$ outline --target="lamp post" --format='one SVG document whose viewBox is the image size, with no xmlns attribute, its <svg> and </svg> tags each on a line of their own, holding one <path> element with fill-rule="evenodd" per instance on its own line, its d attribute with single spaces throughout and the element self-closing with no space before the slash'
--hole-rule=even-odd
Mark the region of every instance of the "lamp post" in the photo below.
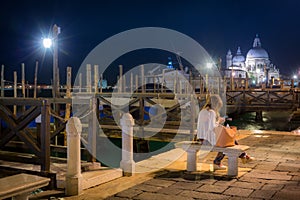
<svg viewBox="0 0 300 200">
<path fill-rule="evenodd" d="M 58 35 L 60 32 L 60 27 L 59 27 L 55 24 L 53 27 L 53 78 L 54 94 L 54 98 L 59 96 L 59 76 L 58 59 L 58 42 L 57 44 Z"/>
<path fill-rule="evenodd" d="M 52 38 L 44 38 L 43 40 L 43 44 L 45 48 L 51 48 L 52 45 L 53 47 L 53 77 L 52 90 L 52 94 L 53 98 L 59 97 L 59 77 L 58 58 L 58 46 L 57 42 L 58 36 L 60 33 L 60 27 L 58 27 L 55 23 L 52 30 Z"/>
<path fill-rule="evenodd" d="M 266 66 L 266 87 L 269 87 L 269 75 L 270 67 L 268 66 Z"/>
<path fill-rule="evenodd" d="M 258 67 L 256 70 L 257 75 L 256 76 L 256 85 L 259 85 L 259 81 L 260 69 Z"/>
<path fill-rule="evenodd" d="M 213 65 L 212 63 L 207 63 L 206 66 L 207 64 L 206 69 L 207 67 L 206 71 L 206 75 L 205 80 L 206 78 L 205 82 L 206 80 L 205 86 L 206 84 L 206 92 L 208 93 L 209 82 L 208 78 L 209 80 L 208 75 L 209 69 L 210 71 Z"/>
<path fill-rule="evenodd" d="M 295 87 L 295 83 L 299 84 L 297 82 L 298 77 L 296 76 L 298 75 L 293 75 L 293 78 L 291 82 L 291 88 L 294 88 Z"/>
</svg>

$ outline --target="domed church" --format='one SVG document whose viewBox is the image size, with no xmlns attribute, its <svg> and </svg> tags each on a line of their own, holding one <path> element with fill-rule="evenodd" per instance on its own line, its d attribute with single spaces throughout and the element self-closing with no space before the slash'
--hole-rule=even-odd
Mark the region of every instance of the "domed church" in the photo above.
<svg viewBox="0 0 300 200">
<path fill-rule="evenodd" d="M 225 76 L 229 77 L 240 78 L 250 78 L 252 82 L 248 84 L 256 85 L 260 85 L 267 82 L 270 83 L 270 80 L 279 79 L 279 69 L 277 69 L 275 65 L 271 64 L 269 59 L 269 55 L 266 50 L 262 48 L 260 39 L 257 34 L 254 40 L 253 46 L 246 55 L 246 59 L 242 54 L 241 47 L 238 47 L 236 54 L 233 56 L 230 50 L 228 52 L 226 56 L 226 63 Z"/>
</svg>

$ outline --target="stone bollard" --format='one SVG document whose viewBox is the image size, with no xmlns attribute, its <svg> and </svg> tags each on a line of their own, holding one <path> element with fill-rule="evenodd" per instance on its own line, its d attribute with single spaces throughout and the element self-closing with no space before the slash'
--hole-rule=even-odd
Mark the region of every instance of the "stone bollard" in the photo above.
<svg viewBox="0 0 300 200">
<path fill-rule="evenodd" d="M 122 159 L 120 163 L 120 166 L 123 171 L 123 174 L 126 176 L 132 176 L 135 171 L 135 163 L 133 159 L 133 130 L 134 120 L 131 114 L 129 113 L 124 113 L 120 121 L 121 129 L 122 127 Z"/>
<path fill-rule="evenodd" d="M 66 184 L 66 195 L 79 195 L 82 191 L 83 190 L 82 185 L 81 162 L 80 145 L 80 137 L 82 130 L 82 126 L 79 118 L 75 117 L 73 117 L 68 120 L 67 126 L 66 124 L 67 140 L 67 163 Z"/>
<path fill-rule="evenodd" d="M 189 172 L 193 172 L 197 171 L 197 152 L 200 151 L 192 148 L 188 148 L 190 149 L 187 149 L 187 171 Z"/>
</svg>

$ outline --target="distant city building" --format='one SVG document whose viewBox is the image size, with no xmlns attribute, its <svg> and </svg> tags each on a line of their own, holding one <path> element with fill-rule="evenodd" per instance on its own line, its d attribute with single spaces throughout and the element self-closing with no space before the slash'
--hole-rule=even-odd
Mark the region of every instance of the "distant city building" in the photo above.
<svg viewBox="0 0 300 200">
<path fill-rule="evenodd" d="M 260 39 L 257 34 L 253 43 L 253 47 L 249 50 L 245 58 L 242 54 L 241 48 L 239 46 L 236 53 L 234 57 L 229 49 L 226 56 L 226 61 L 225 76 L 229 77 L 240 78 L 250 78 L 253 82 L 249 84 L 259 85 L 263 83 L 270 82 L 270 80 L 279 79 L 279 70 L 271 62 L 268 54 L 266 50 L 262 48 Z"/>
</svg>

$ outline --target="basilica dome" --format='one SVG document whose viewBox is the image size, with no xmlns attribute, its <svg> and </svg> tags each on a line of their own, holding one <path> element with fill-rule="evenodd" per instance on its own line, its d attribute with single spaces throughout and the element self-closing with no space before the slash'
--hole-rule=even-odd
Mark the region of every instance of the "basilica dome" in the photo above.
<svg viewBox="0 0 300 200">
<path fill-rule="evenodd" d="M 232 60 L 233 64 L 238 63 L 244 63 L 245 61 L 245 57 L 241 54 L 241 50 L 239 46 L 236 54 L 233 58 Z"/>
<path fill-rule="evenodd" d="M 233 57 L 233 63 L 240 62 L 245 62 L 245 57 L 241 55 L 237 55 Z"/>
<path fill-rule="evenodd" d="M 268 53 L 263 48 L 259 47 L 253 47 L 255 48 L 250 49 L 247 54 L 247 59 L 263 58 L 264 58 L 268 59 L 269 57 Z"/>
<path fill-rule="evenodd" d="M 261 46 L 261 43 L 259 38 L 257 34 L 256 37 L 254 40 L 253 44 L 253 48 L 251 48 L 248 52 L 246 58 L 247 56 L 247 60 L 252 59 L 269 59 L 269 56 L 265 49 L 264 50 Z"/>
</svg>

